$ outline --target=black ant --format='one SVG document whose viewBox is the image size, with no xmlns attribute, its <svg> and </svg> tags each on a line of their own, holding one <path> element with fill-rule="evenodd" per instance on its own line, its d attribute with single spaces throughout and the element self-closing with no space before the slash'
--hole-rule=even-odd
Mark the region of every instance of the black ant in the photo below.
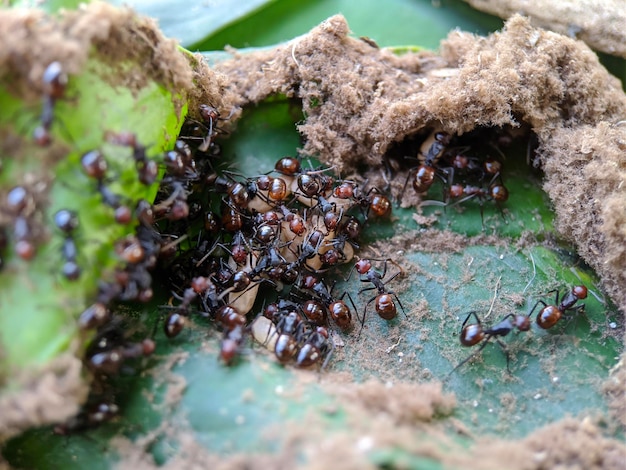
<svg viewBox="0 0 626 470">
<path fill-rule="evenodd" d="M 67 280 L 74 281 L 80 277 L 81 270 L 76 261 L 78 252 L 73 235 L 79 224 L 78 218 L 77 214 L 73 211 L 65 209 L 61 209 L 55 214 L 54 219 L 56 227 L 64 233 L 64 239 L 62 251 L 65 262 L 62 268 L 62 273 Z"/>
<path fill-rule="evenodd" d="M 375 309 L 379 316 L 385 320 L 390 320 L 396 317 L 397 313 L 397 309 L 393 299 L 397 302 L 406 316 L 405 310 L 400 300 L 395 292 L 387 289 L 385 284 L 391 281 L 404 272 L 402 269 L 393 275 L 386 281 L 384 281 L 387 271 L 387 263 L 391 262 L 398 265 L 390 259 L 385 260 L 382 274 L 373 267 L 370 259 L 361 259 L 355 264 L 355 268 L 361 277 L 360 282 L 370 282 L 374 286 L 362 288 L 358 294 L 371 290 L 377 290 L 378 294 L 369 299 L 364 308 L 361 329 L 364 325 L 367 309 L 372 302 L 375 302 Z"/>
<path fill-rule="evenodd" d="M 91 399 L 89 404 L 84 405 L 80 412 L 76 416 L 61 424 L 56 425 L 53 429 L 54 434 L 64 436 L 96 427 L 115 418 L 119 415 L 119 408 L 117 404 L 110 400 L 101 399 L 95 400 Z"/>
<path fill-rule="evenodd" d="M 37 126 L 33 134 L 34 139 L 36 144 L 43 147 L 48 146 L 51 142 L 50 130 L 53 122 L 54 114 L 54 106 L 56 101 L 64 96 L 68 81 L 68 77 L 59 61 L 54 61 L 48 65 L 43 74 L 42 79 L 44 91 L 43 102 L 43 108 L 39 126 Z"/>
<path fill-rule="evenodd" d="M 540 303 L 544 306 L 536 316 L 536 322 L 539 327 L 543 329 L 549 329 L 555 325 L 567 311 L 578 311 L 584 308 L 584 304 L 579 305 L 575 305 L 578 301 L 586 298 L 589 290 L 583 285 L 573 286 L 570 291 L 563 295 L 559 302 L 559 294 L 558 289 L 556 292 L 554 305 L 549 305 L 542 300 L 538 300 L 531 311 L 529 317 Z"/>
<path fill-rule="evenodd" d="M 98 332 L 94 339 L 87 348 L 86 355 L 86 364 L 91 371 L 98 376 L 108 376 L 117 375 L 126 360 L 136 358 L 148 356 L 154 352 L 156 346 L 153 340 L 147 338 L 137 343 L 128 341 L 124 336 L 119 316 L 105 325 Z"/>
<path fill-rule="evenodd" d="M 125 225 L 130 223 L 132 219 L 132 210 L 127 206 L 121 203 L 121 199 L 119 195 L 113 193 L 105 183 L 105 178 L 108 165 L 102 153 L 98 150 L 93 150 L 84 154 L 81 158 L 81 163 L 84 173 L 89 177 L 96 180 L 97 184 L 97 189 L 101 196 L 104 204 L 114 209 L 114 218 L 117 223 Z"/>
<path fill-rule="evenodd" d="M 34 241 L 35 235 L 35 231 L 32 226 L 30 217 L 35 210 L 35 201 L 31 193 L 23 186 L 16 186 L 7 193 L 6 200 L 6 209 L 11 216 L 15 217 L 13 227 L 14 237 L 16 241 L 14 249 L 16 254 L 22 259 L 26 261 L 32 260 L 36 253 L 36 247 Z"/>
<path fill-rule="evenodd" d="M 462 346 L 469 347 L 474 346 L 482 342 L 480 348 L 457 365 L 449 374 L 449 375 L 458 369 L 483 350 L 488 343 L 490 339 L 495 338 L 495 340 L 502 348 L 506 355 L 507 365 L 507 370 L 510 374 L 509 363 L 509 354 L 505 345 L 498 338 L 506 336 L 514 329 L 525 332 L 530 330 L 530 320 L 529 316 L 510 314 L 506 315 L 500 322 L 490 328 L 484 329 L 480 320 L 475 311 L 469 312 L 462 325 L 460 336 L 460 342 Z M 469 319 L 473 316 L 477 323 L 468 323 Z"/>
</svg>

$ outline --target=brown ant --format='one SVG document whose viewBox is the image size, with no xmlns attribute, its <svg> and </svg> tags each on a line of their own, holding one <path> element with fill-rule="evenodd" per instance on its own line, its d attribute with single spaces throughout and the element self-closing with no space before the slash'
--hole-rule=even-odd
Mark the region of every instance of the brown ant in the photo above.
<svg viewBox="0 0 626 470">
<path fill-rule="evenodd" d="M 209 126 L 208 131 L 202 142 L 198 148 L 199 152 L 207 152 L 212 146 L 212 138 L 221 130 L 217 126 L 217 122 L 221 120 L 225 121 L 230 119 L 237 109 L 236 107 L 232 108 L 228 117 L 222 119 L 220 116 L 219 110 L 213 106 L 205 104 L 201 104 L 199 107 L 199 113 L 204 123 Z"/>
<path fill-rule="evenodd" d="M 322 326 L 318 326 L 307 334 L 301 339 L 302 345 L 298 351 L 295 360 L 296 366 L 304 368 L 310 367 L 317 363 L 321 358 L 325 358 L 320 369 L 325 369 L 331 357 L 334 350 L 334 344 L 329 337 L 328 330 Z"/>
<path fill-rule="evenodd" d="M 529 316 L 510 314 L 506 315 L 500 322 L 490 328 L 484 329 L 480 320 L 475 311 L 469 312 L 462 325 L 460 336 L 460 342 L 462 346 L 469 347 L 482 343 L 479 349 L 461 362 L 447 375 L 449 375 L 458 369 L 483 350 L 492 338 L 499 344 L 505 353 L 507 362 L 507 370 L 510 374 L 509 363 L 509 354 L 505 344 L 498 338 L 506 336 L 515 329 L 525 332 L 530 330 L 530 320 Z M 477 323 L 468 323 L 469 319 L 473 316 Z"/>
<path fill-rule="evenodd" d="M 428 191 L 437 177 L 445 183 L 448 179 L 448 174 L 441 171 L 436 162 L 441 158 L 451 141 L 451 137 L 448 133 L 441 131 L 433 133 L 422 145 L 419 154 L 420 165 L 414 167 L 409 170 L 403 189 L 402 194 L 406 192 L 409 181 L 412 181 L 413 188 L 418 193 L 424 193 Z"/>
<path fill-rule="evenodd" d="M 276 330 L 278 335 L 274 349 L 275 355 L 279 361 L 283 364 L 293 359 L 298 350 L 298 338 L 302 332 L 305 325 L 297 311 L 292 310 L 282 315 L 276 325 Z"/>
<path fill-rule="evenodd" d="M 379 316 L 385 320 L 390 320 L 396 317 L 397 313 L 397 309 L 394 300 L 396 301 L 406 316 L 405 310 L 400 300 L 395 292 L 387 289 L 385 284 L 388 283 L 404 272 L 402 268 L 388 279 L 384 281 L 387 271 L 387 263 L 391 262 L 398 265 L 390 259 L 385 260 L 382 274 L 373 267 L 370 259 L 361 259 L 356 263 L 354 268 L 359 273 L 361 282 L 369 282 L 374 286 L 362 288 L 358 294 L 371 290 L 377 290 L 377 294 L 367 301 L 364 309 L 361 328 L 361 331 L 364 326 L 368 306 L 375 301 L 375 309 Z"/>
<path fill-rule="evenodd" d="M 559 292 L 556 290 L 555 300 L 553 305 L 549 305 L 542 300 L 538 300 L 531 311 L 529 317 L 540 303 L 544 306 L 536 316 L 536 322 L 539 327 L 543 329 L 549 329 L 555 325 L 567 311 L 578 311 L 584 308 L 584 304 L 575 305 L 578 301 L 587 298 L 588 290 L 583 284 L 577 286 L 573 286 L 571 290 L 562 296 L 561 300 L 559 300 Z"/>
<path fill-rule="evenodd" d="M 298 289 L 311 293 L 314 296 L 314 300 L 319 300 L 327 310 L 334 323 L 343 330 L 349 329 L 352 324 L 352 313 L 343 298 L 347 295 L 350 302 L 356 313 L 356 307 L 350 294 L 346 291 L 338 298 L 332 297 L 332 288 L 329 289 L 325 282 L 311 275 L 307 275 L 302 278 Z M 303 304 L 304 313 L 307 317 L 316 324 L 321 325 L 324 323 L 319 322 L 320 312 L 317 304 L 308 301 Z M 322 315 L 322 320 L 325 320 L 325 311 Z M 308 317 L 311 315 L 316 321 Z"/>
</svg>

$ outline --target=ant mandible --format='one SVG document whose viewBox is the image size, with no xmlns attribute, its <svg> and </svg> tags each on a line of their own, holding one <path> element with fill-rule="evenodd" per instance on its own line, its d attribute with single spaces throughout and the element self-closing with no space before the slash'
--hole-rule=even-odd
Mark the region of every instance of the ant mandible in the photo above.
<svg viewBox="0 0 626 470">
<path fill-rule="evenodd" d="M 543 329 L 549 329 L 555 325 L 567 311 L 578 311 L 584 308 L 584 304 L 575 305 L 578 301 L 586 298 L 588 293 L 587 287 L 583 285 L 573 286 L 570 292 L 565 293 L 559 302 L 559 293 L 556 289 L 555 301 L 553 305 L 548 305 L 543 300 L 539 300 L 534 306 L 529 315 L 530 317 L 539 304 L 543 305 L 536 318 L 536 322 L 539 327 Z"/>
<path fill-rule="evenodd" d="M 530 330 L 530 316 L 511 314 L 506 315 L 500 322 L 490 328 L 483 328 L 482 323 L 474 310 L 468 313 L 463 323 L 459 339 L 462 346 L 469 347 L 482 343 L 479 349 L 461 362 L 447 375 L 449 375 L 458 369 L 483 350 L 492 338 L 499 344 L 505 353 L 507 362 L 507 370 L 510 374 L 509 363 L 509 354 L 505 344 L 500 341 L 499 337 L 507 336 L 514 329 L 525 332 Z M 477 323 L 468 323 L 469 319 L 473 316 Z"/>
</svg>

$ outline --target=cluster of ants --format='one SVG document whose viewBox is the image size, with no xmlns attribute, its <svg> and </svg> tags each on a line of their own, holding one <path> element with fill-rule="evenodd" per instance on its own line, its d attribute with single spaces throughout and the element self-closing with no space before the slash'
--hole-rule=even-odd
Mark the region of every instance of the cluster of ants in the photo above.
<svg viewBox="0 0 626 470">
<path fill-rule="evenodd" d="M 100 283 L 96 301 L 78 316 L 81 330 L 95 330 L 94 338 L 86 349 L 84 361 L 94 378 L 91 396 L 80 414 L 55 430 L 61 434 L 103 423 L 118 414 L 112 381 L 122 371 L 129 368 L 127 361 L 150 355 L 155 351 L 154 339 L 130 340 L 122 317 L 113 313 L 115 303 L 126 301 L 148 302 L 153 299 L 155 281 L 171 294 L 157 322 L 169 339 L 179 335 L 192 316 L 209 319 L 221 330 L 220 357 L 225 364 L 233 364 L 244 349 L 249 335 L 272 350 L 279 362 L 300 367 L 326 366 L 334 350 L 333 329 L 347 331 L 359 323 L 362 330 L 370 305 L 383 320 L 392 320 L 404 305 L 387 285 L 404 271 L 391 260 L 354 259 L 362 232 L 372 218 L 389 218 L 393 203 L 380 189 L 331 175 L 332 168 L 305 168 L 299 158 L 281 157 L 270 172 L 249 176 L 217 168 L 221 148 L 213 141 L 218 131 L 219 112 L 210 105 L 200 105 L 200 121 L 188 121 L 173 149 L 164 155 L 161 164 L 146 155 L 146 149 L 131 132 L 108 132 L 104 138 L 111 144 L 131 149 L 139 181 L 144 185 L 161 184 L 154 204 L 141 200 L 133 203 L 111 190 L 108 160 L 99 148 L 85 153 L 80 160 L 81 168 L 117 224 L 137 223 L 135 234 L 115 242 L 115 253 L 122 262 L 109 279 Z M 417 193 L 426 193 L 437 179 L 443 183 L 443 200 L 425 203 L 447 206 L 477 198 L 482 208 L 483 200 L 494 200 L 498 205 L 509 198 L 501 176 L 502 161 L 437 129 L 420 146 L 417 166 L 409 169 L 404 189 L 411 183 Z M 540 303 L 544 304 L 536 319 L 540 328 L 550 328 L 587 293 L 585 286 L 578 286 L 551 306 L 540 300 L 528 316 L 508 315 L 492 328 L 484 328 L 476 313 L 470 312 L 464 322 L 460 337 L 462 346 L 480 345 L 481 351 L 492 338 L 502 345 L 500 338 L 515 330 L 528 331 L 532 313 Z M 6 207 L 12 221 L 16 255 L 25 260 L 34 258 L 36 237 L 29 221 L 36 211 L 33 196 L 25 186 L 17 186 L 7 193 Z M 33 137 L 37 145 L 48 146 L 55 102 L 64 96 L 67 79 L 59 63 L 52 63 L 43 74 L 44 96 L 42 117 Z M 72 282 L 82 275 L 74 236 L 79 224 L 77 212 L 63 208 L 54 215 L 54 224 L 61 238 L 62 277 Z M 350 293 L 334 294 L 334 275 L 348 262 L 365 285 L 358 293 L 375 292 L 367 299 L 360 315 Z M 9 243 L 4 224 L 0 231 L 0 251 Z M 390 263 L 399 269 L 388 277 Z M 461 362 L 454 371 L 470 360 L 473 355 Z"/>
<path fill-rule="evenodd" d="M 480 131 L 472 132 L 459 137 L 454 137 L 444 131 L 436 129 L 421 143 L 417 158 L 418 165 L 411 167 L 408 171 L 402 194 L 406 193 L 410 181 L 417 194 L 426 194 L 437 181 L 441 181 L 443 190 L 441 200 L 427 200 L 420 204 L 424 206 L 432 205 L 445 207 L 458 205 L 472 199 L 479 200 L 481 219 L 483 216 L 483 205 L 485 201 L 493 201 L 503 215 L 501 204 L 507 201 L 509 193 L 503 182 L 502 171 L 504 156 L 499 147 L 509 145 L 512 137 L 505 133 L 498 134 L 498 142 L 493 142 L 489 139 L 485 139 Z M 405 157 L 413 161 L 416 157 Z"/>
<path fill-rule="evenodd" d="M 162 307 L 158 322 L 167 337 L 178 336 L 192 315 L 212 320 L 222 332 L 220 356 L 225 364 L 232 364 L 245 347 L 249 335 L 270 346 L 279 361 L 302 367 L 325 366 L 334 351 L 332 329 L 350 330 L 359 319 L 362 329 L 368 309 L 373 305 L 376 312 L 385 320 L 395 318 L 400 299 L 385 285 L 403 271 L 386 279 L 388 261 L 382 260 L 378 271 L 369 260 L 359 260 L 353 267 L 366 285 L 360 292 L 375 291 L 360 316 L 350 293 L 335 294 L 329 275 L 354 258 L 361 234 L 369 219 L 390 217 L 391 200 L 376 188 L 331 176 L 331 168 L 304 168 L 300 159 L 285 157 L 278 160 L 273 171 L 249 177 L 215 167 L 221 149 L 212 139 L 218 132 L 219 113 L 212 106 L 202 105 L 198 110 L 203 122 L 189 122 L 172 150 L 165 153 L 160 163 L 146 155 L 146 149 L 132 132 L 107 132 L 104 139 L 110 144 L 131 149 L 138 181 L 145 185 L 160 184 L 157 199 L 151 204 L 144 200 L 131 201 L 112 190 L 110 182 L 116 180 L 105 151 L 96 148 L 80 156 L 80 168 L 116 224 L 136 224 L 135 233 L 116 242 L 113 249 L 121 264 L 100 283 L 95 301 L 78 316 L 80 330 L 96 330 L 83 359 L 93 376 L 92 392 L 82 412 L 71 421 L 57 427 L 55 432 L 64 433 L 93 426 L 110 419 L 118 413 L 113 383 L 121 371 L 132 370 L 131 360 L 150 355 L 155 349 L 154 339 L 130 340 L 126 320 L 114 312 L 116 303 L 130 301 L 147 302 L 153 299 L 156 281 L 171 295 L 168 304 Z M 25 186 L 17 186 L 8 192 L 6 205 L 15 225 L 13 232 L 16 253 L 25 261 L 34 258 L 37 240 L 28 220 L 36 211 L 32 192 Z M 76 236 L 80 225 L 78 211 L 63 208 L 52 216 L 56 233 L 62 240 L 60 275 L 70 283 L 79 279 L 82 273 Z M 55 102 L 64 96 L 68 80 L 59 63 L 52 63 L 43 74 L 44 99 L 41 121 L 33 136 L 36 145 L 50 145 Z M 6 246 L 10 238 L 3 224 L 0 240 Z"/>
</svg>

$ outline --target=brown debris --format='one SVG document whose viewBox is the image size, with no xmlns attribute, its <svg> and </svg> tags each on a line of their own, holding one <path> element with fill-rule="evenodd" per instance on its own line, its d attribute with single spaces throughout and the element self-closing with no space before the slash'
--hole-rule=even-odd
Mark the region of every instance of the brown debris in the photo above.
<svg viewBox="0 0 626 470">
<path fill-rule="evenodd" d="M 60 422 L 76 414 L 79 410 L 79 405 L 87 398 L 88 386 L 82 376 L 82 362 L 70 353 L 66 353 L 50 362 L 41 370 L 26 372 L 27 376 L 12 379 L 26 385 L 17 393 L 0 395 L 0 442 L 30 427 L 37 427 L 52 423 Z"/>
<path fill-rule="evenodd" d="M 594 53 L 582 42 L 532 27 L 527 19 L 515 16 L 507 22 L 502 32 L 483 37 L 455 31 L 441 45 L 441 57 L 427 51 L 397 57 L 387 50 L 374 48 L 364 41 L 348 37 L 348 27 L 342 16 L 334 16 L 310 33 L 274 50 L 239 56 L 218 66 L 217 70 L 228 76 L 231 90 L 241 98 L 234 104 L 242 107 L 276 94 L 300 98 L 307 120 L 298 127 L 305 139 L 302 154 L 318 156 L 325 164 L 333 165 L 345 174 L 363 166 L 380 167 L 385 155 L 396 143 L 436 125 L 453 134 L 462 134 L 481 126 L 529 125 L 538 136 L 540 161 L 546 174 L 545 185 L 557 211 L 557 228 L 564 237 L 576 244 L 582 256 L 602 277 L 606 289 L 622 311 L 626 313 L 626 247 L 624 231 L 626 196 L 623 156 L 626 139 L 626 125 L 620 124 L 626 115 L 626 99 L 619 82 L 602 67 Z"/>
<path fill-rule="evenodd" d="M 549 0 L 464 0 L 476 9 L 507 19 L 518 13 L 529 17 L 533 25 L 566 35 L 575 37 L 582 40 L 593 48 L 609 54 L 626 57 L 626 11 L 622 0 L 561 0 L 557 2 Z"/>
</svg>

